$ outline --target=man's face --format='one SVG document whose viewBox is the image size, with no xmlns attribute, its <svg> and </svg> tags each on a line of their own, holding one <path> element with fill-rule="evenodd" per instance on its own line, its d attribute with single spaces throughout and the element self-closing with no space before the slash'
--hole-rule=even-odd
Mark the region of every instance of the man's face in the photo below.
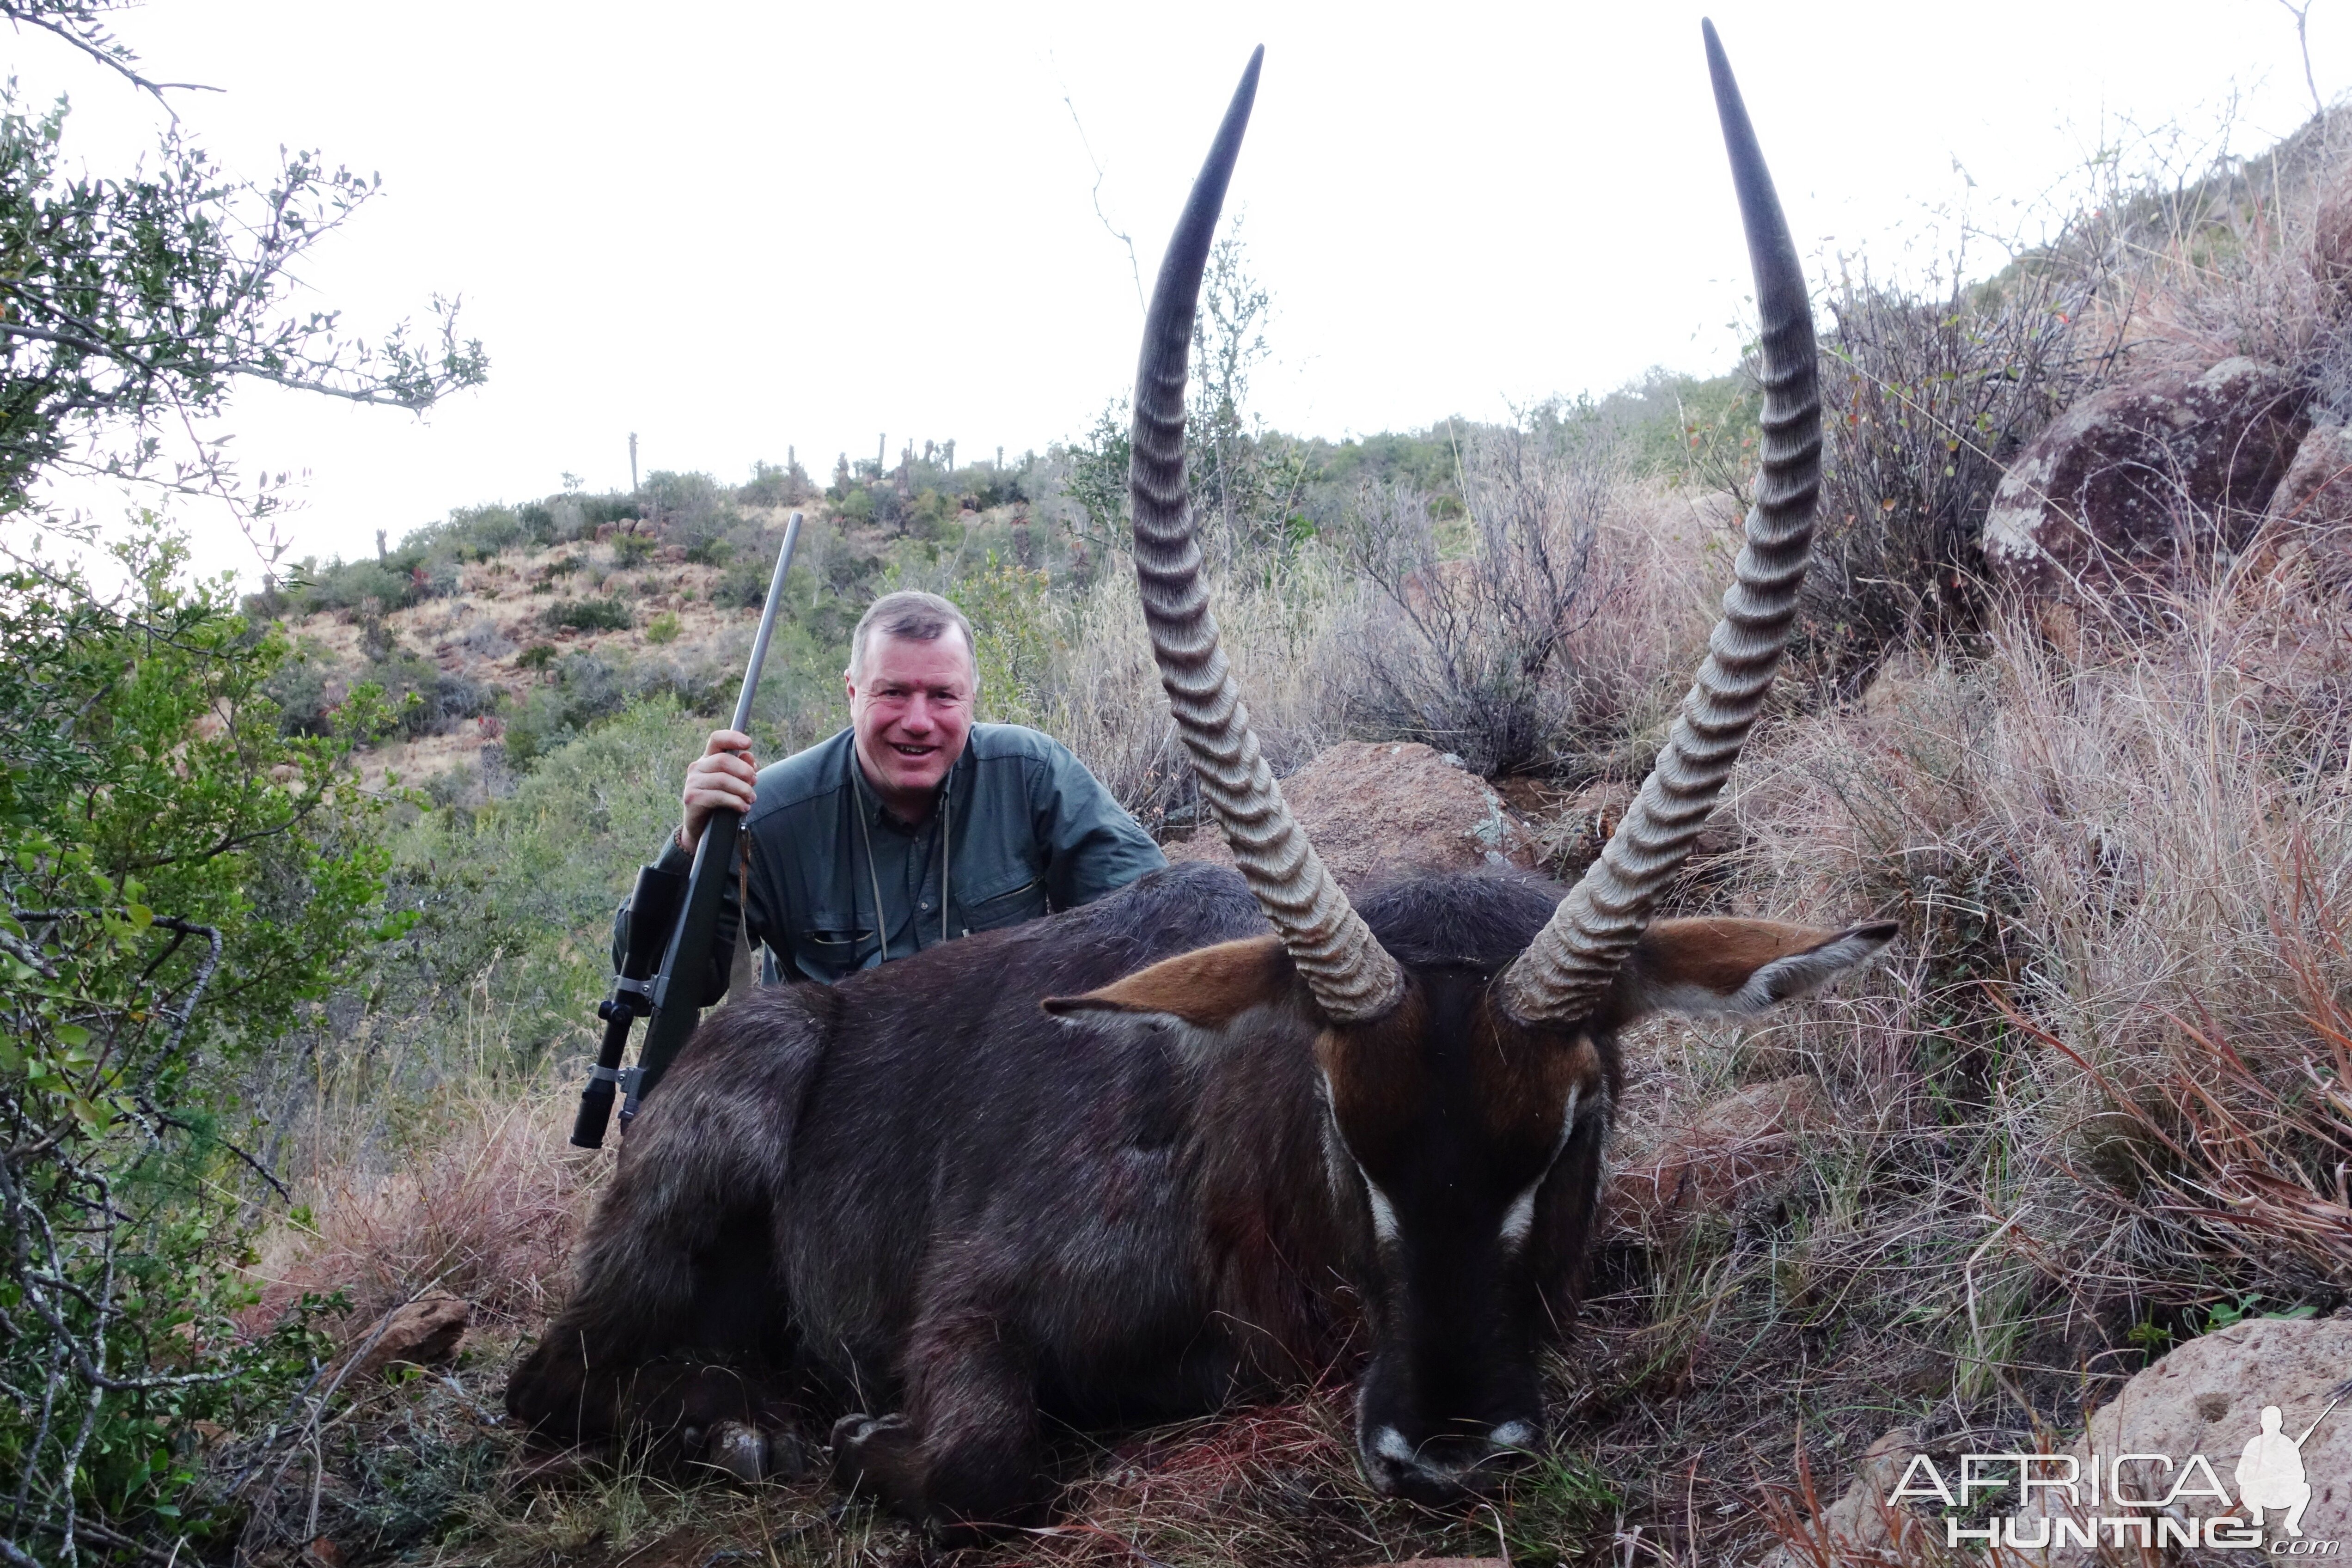
<svg viewBox="0 0 2352 1568">
<path fill-rule="evenodd" d="M 867 779 L 886 804 L 908 820 L 920 820 L 965 744 L 973 714 L 974 685 L 971 654 L 959 630 L 951 626 L 939 639 L 922 641 L 874 632 L 869 635 L 861 669 L 852 673 L 847 683 L 856 749 Z"/>
</svg>

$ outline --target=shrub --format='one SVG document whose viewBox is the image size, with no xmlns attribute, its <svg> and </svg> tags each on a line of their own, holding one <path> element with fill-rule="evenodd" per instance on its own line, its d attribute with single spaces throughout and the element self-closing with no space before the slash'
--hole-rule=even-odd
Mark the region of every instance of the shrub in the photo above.
<svg viewBox="0 0 2352 1568">
<path fill-rule="evenodd" d="M 2112 334 L 2081 325 L 2102 280 L 2048 264 L 2014 267 L 2000 279 L 1921 300 L 1874 285 L 1866 274 L 1843 277 L 1829 301 L 1835 319 L 1823 342 L 1824 470 L 1813 560 L 1805 586 L 1794 661 L 1799 673 L 1846 691 L 1857 690 L 1890 653 L 1909 643 L 1974 633 L 1983 622 L 1979 533 L 1997 486 L 2016 454 L 2107 368 L 2116 345 Z"/>
<path fill-rule="evenodd" d="M 744 505 L 773 507 L 798 505 L 815 494 L 808 474 L 794 455 L 782 468 L 763 461 L 755 463 L 751 479 L 736 491 L 736 500 Z"/>
<path fill-rule="evenodd" d="M 543 672 L 552 664 L 560 652 L 553 643 L 539 643 L 527 648 L 515 659 L 518 668 L 533 672 Z"/>
<path fill-rule="evenodd" d="M 738 562 L 726 568 L 712 588 L 712 602 L 725 606 L 756 609 L 763 608 L 772 569 L 762 569 L 757 562 L 746 560 Z"/>
<path fill-rule="evenodd" d="M 464 544 L 483 559 L 494 556 L 522 542 L 530 534 L 516 512 L 503 506 L 494 505 L 452 510 L 445 532 L 449 540 Z"/>
<path fill-rule="evenodd" d="M 625 602 L 617 598 L 608 597 L 563 601 L 550 606 L 542 613 L 543 622 L 551 629 L 566 629 L 583 632 L 614 631 L 625 630 L 633 624 L 633 615 Z"/>
<path fill-rule="evenodd" d="M 300 653 L 288 658 L 263 684 L 263 691 L 278 706 L 280 728 L 285 735 L 325 737 L 332 733 L 332 700 L 330 695 L 329 674 L 320 663 Z"/>
<path fill-rule="evenodd" d="M 308 560 L 296 570 L 287 587 L 295 613 L 355 610 L 370 599 L 388 609 L 404 608 L 415 602 L 420 596 L 412 567 L 397 569 L 384 562 L 364 559 L 349 562 L 337 559 L 322 567 Z"/>
<path fill-rule="evenodd" d="M 615 565 L 624 570 L 639 567 L 652 556 L 658 547 L 658 541 L 649 534 L 625 532 L 614 535 L 610 541 Z"/>
<path fill-rule="evenodd" d="M 1631 478 L 1617 444 L 1604 434 L 1549 420 L 1521 428 L 1476 432 L 1465 456 L 1467 519 L 1442 522 L 1426 494 L 1398 481 L 1367 483 L 1340 520 L 1338 543 L 1343 559 L 1378 591 L 1358 628 L 1350 667 L 1336 673 L 1349 730 L 1370 738 L 1410 738 L 1460 756 L 1472 769 L 1490 777 L 1514 773 L 1590 774 L 1618 747 L 1629 722 L 1650 722 L 1657 661 L 1589 633 L 1647 581 L 1651 552 L 1639 538 L 1654 521 L 1655 506 Z M 1617 677 L 1639 661 L 1645 674 L 1630 684 Z M 1668 652 L 1654 641 L 1643 653 Z"/>
<path fill-rule="evenodd" d="M 649 516 L 656 522 L 661 537 L 688 546 L 721 536 L 741 522 L 731 497 L 707 474 L 656 470 L 646 476 L 643 491 Z"/>
<path fill-rule="evenodd" d="M 70 1533 L 78 1511 L 93 1535 L 211 1532 L 184 1436 L 198 1421 L 249 1430 L 279 1411 L 320 1346 L 303 1311 L 257 1339 L 229 1321 L 251 1298 L 235 1261 L 246 1236 L 238 1200 L 245 1110 L 223 1065 L 264 1055 L 392 928 L 380 925 L 383 868 L 377 808 L 352 787 L 347 761 L 354 736 L 381 715 L 357 691 L 334 737 L 288 737 L 268 688 L 291 653 L 282 637 L 247 627 L 226 584 L 190 583 L 181 542 L 151 532 L 116 552 L 130 588 L 100 598 L 78 574 L 45 569 L 0 575 L 0 636 L 13 677 L 0 685 L 0 1122 L 11 1129 L 0 1217 L 0 1378 L 12 1392 L 0 1412 L 0 1442 L 21 1520 Z"/>
<path fill-rule="evenodd" d="M 646 642 L 656 645 L 665 645 L 676 640 L 680 631 L 680 621 L 677 612 L 666 611 L 653 618 L 646 626 L 644 635 Z"/>
</svg>

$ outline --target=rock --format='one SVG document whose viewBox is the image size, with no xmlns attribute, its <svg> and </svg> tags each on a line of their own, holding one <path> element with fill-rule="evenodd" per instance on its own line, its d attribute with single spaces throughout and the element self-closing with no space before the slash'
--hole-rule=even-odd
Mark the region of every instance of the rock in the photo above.
<svg viewBox="0 0 2352 1568">
<path fill-rule="evenodd" d="M 2183 1343 L 2130 1380 L 2119 1396 L 2094 1416 L 2084 1437 L 2069 1450 L 2085 1468 L 2095 1452 L 2103 1466 L 2120 1454 L 2158 1454 L 2170 1458 L 2173 1469 L 2142 1459 L 2122 1465 L 2124 1483 L 2139 1495 L 2165 1495 L 2193 1455 L 2201 1456 L 2232 1500 L 2242 1504 L 2236 1469 L 2248 1444 L 2263 1431 L 2264 1406 L 2280 1407 L 2283 1433 L 2291 1440 L 2313 1427 L 2298 1452 L 2311 1493 L 2300 1521 L 2300 1541 L 2285 1532 L 2284 1511 L 2263 1513 L 2265 1542 L 2302 1546 L 2302 1555 L 2339 1555 L 2352 1548 L 2352 1317 L 2315 1321 L 2248 1320 Z M 2184 1520 L 2227 1512 L 2243 1521 L 2245 1511 L 2210 1495 L 2185 1494 L 2162 1511 Z M 2021 1560 L 2052 1568 L 2092 1562 L 2092 1554 L 2073 1543 L 2063 1549 L 2025 1552 Z M 2019 1510 L 2021 1532 L 2030 1540 L 2037 1531 L 2031 1521 L 2063 1514 L 2063 1501 L 2042 1491 L 2032 1508 Z M 2080 1511 L 2093 1517 L 2119 1511 L 2105 1506 Z M 2322 1420 L 2331 1399 L 2345 1398 Z M 2318 1552 L 2312 1547 L 2326 1542 L 2342 1543 Z"/>
<path fill-rule="evenodd" d="M 1996 582 L 2033 597 L 2066 597 L 2076 584 L 2096 589 L 2166 582 L 2179 559 L 2243 549 L 2286 473 L 2306 428 L 2305 393 L 2283 370 L 2235 357 L 2194 374 L 2168 372 L 2094 394 L 2073 406 L 2018 456 L 1996 492 L 1981 537 L 1987 565 Z"/>
<path fill-rule="evenodd" d="M 1825 1102 L 1817 1082 L 1801 1075 L 1753 1085 L 1703 1105 L 1679 1123 L 1669 1123 L 1644 1149 L 1632 1155 L 1610 1173 L 1608 1211 L 1654 1239 L 1703 1214 L 1728 1214 L 1779 1200 L 1801 1163 L 1804 1133 L 1824 1121 Z"/>
<path fill-rule="evenodd" d="M 1280 785 L 1286 799 L 1322 859 L 1344 887 L 1356 892 L 1391 873 L 1412 870 L 1470 870 L 1490 865 L 1534 866 L 1541 854 L 1533 832 L 1482 780 L 1419 743 L 1343 742 L 1322 752 Z M 1165 846 L 1169 860 L 1234 863 L 1213 823 L 1202 825 L 1188 841 Z"/>
<path fill-rule="evenodd" d="M 2336 590 L 2352 584 L 2352 428 L 2337 423 L 2315 424 L 2297 448 L 2294 460 L 2270 500 L 2263 532 L 2264 545 L 2282 558 L 2301 557 L 2323 588 Z"/>
<path fill-rule="evenodd" d="M 1911 1526 L 1925 1522 L 1883 1500 L 1899 1486 L 1904 1469 L 1917 1448 L 1918 1435 L 1909 1428 L 1895 1428 L 1872 1443 L 1847 1490 L 1812 1521 L 1801 1541 L 1783 1542 L 1760 1560 L 1757 1568 L 1808 1568 L 1814 1563 L 1843 1561 L 1849 1553 L 1867 1562 L 1908 1560 L 1895 1555 L 1897 1531 L 1911 1537 Z"/>
<path fill-rule="evenodd" d="M 2340 184 L 2316 209 L 2311 237 L 2309 262 L 2315 278 L 2340 295 L 2352 293 L 2352 184 Z"/>
<path fill-rule="evenodd" d="M 420 1298 L 394 1310 L 354 1342 L 357 1361 L 341 1376 L 347 1388 L 400 1364 L 435 1365 L 452 1360 L 470 1320 L 470 1304 L 454 1296 L 437 1295 Z"/>
</svg>

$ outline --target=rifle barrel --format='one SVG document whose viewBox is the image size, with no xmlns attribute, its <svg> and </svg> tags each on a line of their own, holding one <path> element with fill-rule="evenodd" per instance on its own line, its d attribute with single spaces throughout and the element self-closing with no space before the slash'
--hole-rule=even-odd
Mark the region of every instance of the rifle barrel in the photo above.
<svg viewBox="0 0 2352 1568">
<path fill-rule="evenodd" d="M 740 813 L 722 809 L 712 811 L 697 846 L 680 911 L 651 988 L 651 1014 L 636 1069 L 626 1084 L 621 1120 L 625 1130 L 643 1099 L 659 1081 L 692 1031 L 704 1001 L 701 980 L 714 937 L 720 902 L 734 864 L 742 821 Z M 802 515 L 794 511 L 789 519 L 733 716 L 732 728 L 745 732 L 802 525 Z"/>
<path fill-rule="evenodd" d="M 761 674 L 767 654 L 790 564 L 793 557 L 803 520 L 801 512 L 793 512 L 790 517 L 765 602 L 730 727 L 746 733 Z"/>
</svg>

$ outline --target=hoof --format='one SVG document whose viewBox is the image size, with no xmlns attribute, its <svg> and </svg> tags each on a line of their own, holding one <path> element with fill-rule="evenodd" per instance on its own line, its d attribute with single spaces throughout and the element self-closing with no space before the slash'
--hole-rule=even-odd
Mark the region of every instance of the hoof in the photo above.
<svg viewBox="0 0 2352 1568">
<path fill-rule="evenodd" d="M 756 1484 L 772 1473 L 771 1437 L 757 1428 L 740 1422 L 727 1421 L 717 1424 L 710 1429 L 704 1460 L 745 1485 Z"/>
<path fill-rule="evenodd" d="M 885 1457 L 894 1446 L 891 1439 L 908 1431 L 907 1420 L 901 1414 L 877 1416 L 858 1413 L 843 1416 L 834 1426 L 831 1435 L 834 1482 L 841 1490 L 854 1493 L 876 1490 L 868 1477 L 869 1460 Z"/>
</svg>

